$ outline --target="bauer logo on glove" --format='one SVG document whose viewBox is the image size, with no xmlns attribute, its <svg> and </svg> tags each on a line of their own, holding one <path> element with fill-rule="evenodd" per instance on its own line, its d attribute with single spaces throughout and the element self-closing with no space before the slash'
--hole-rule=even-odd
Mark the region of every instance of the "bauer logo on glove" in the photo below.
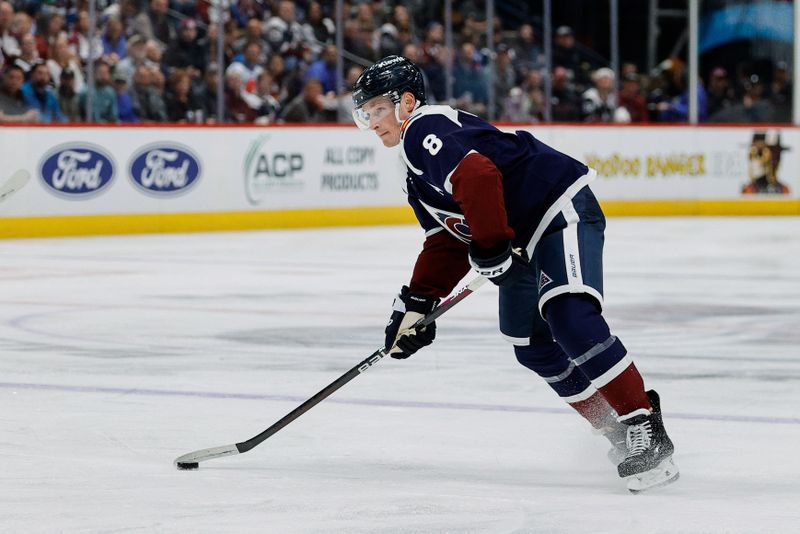
<svg viewBox="0 0 800 534">
<path fill-rule="evenodd" d="M 526 251 L 520 248 L 512 248 L 510 241 L 506 241 L 490 249 L 483 249 L 472 242 L 469 247 L 470 263 L 473 269 L 480 274 L 487 277 L 498 286 L 513 284 L 523 277 L 531 272 L 529 261 Z"/>
</svg>

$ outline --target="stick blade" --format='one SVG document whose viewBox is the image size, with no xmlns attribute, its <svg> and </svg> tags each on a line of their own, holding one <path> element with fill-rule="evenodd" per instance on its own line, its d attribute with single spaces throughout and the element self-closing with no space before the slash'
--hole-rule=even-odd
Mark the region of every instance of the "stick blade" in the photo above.
<svg viewBox="0 0 800 534">
<path fill-rule="evenodd" d="M 197 469 L 199 463 L 205 461 L 212 459 L 239 454 L 239 450 L 235 444 L 204 449 L 202 449 L 185 454 L 175 459 L 173 464 L 180 470 Z"/>
<path fill-rule="evenodd" d="M 26 185 L 31 178 L 31 174 L 25 169 L 20 169 L 13 173 L 11 177 L 4 183 L 0 187 L 0 201 L 1 201 Z"/>
</svg>

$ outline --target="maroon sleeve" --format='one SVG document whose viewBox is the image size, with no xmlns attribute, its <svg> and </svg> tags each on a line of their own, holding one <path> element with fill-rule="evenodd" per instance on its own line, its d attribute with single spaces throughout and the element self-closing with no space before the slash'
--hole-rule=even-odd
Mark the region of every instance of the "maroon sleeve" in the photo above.
<svg viewBox="0 0 800 534">
<path fill-rule="evenodd" d="M 411 292 L 416 294 L 441 298 L 447 296 L 470 269 L 468 258 L 467 244 L 457 239 L 444 230 L 442 230 L 427 237 L 424 243 L 423 248 L 417 259 L 409 286 Z"/>
<path fill-rule="evenodd" d="M 489 158 L 477 153 L 470 153 L 458 165 L 451 178 L 453 197 L 462 209 L 471 232 L 473 242 L 481 248 L 490 249 L 501 243 L 514 237 L 514 233 L 508 224 L 503 192 L 502 175 L 499 170 Z"/>
</svg>

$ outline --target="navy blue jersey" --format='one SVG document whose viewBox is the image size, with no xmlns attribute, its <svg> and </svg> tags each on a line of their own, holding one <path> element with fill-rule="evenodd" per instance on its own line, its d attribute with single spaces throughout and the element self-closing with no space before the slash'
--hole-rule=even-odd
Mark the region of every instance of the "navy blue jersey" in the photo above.
<svg viewBox="0 0 800 534">
<path fill-rule="evenodd" d="M 429 106 L 420 107 L 404 124 L 401 137 L 402 153 L 408 169 L 406 183 L 408 199 L 421 225 L 429 235 L 442 227 L 464 242 L 470 239 L 469 221 L 465 221 L 463 211 L 453 196 L 453 185 L 450 180 L 462 160 L 471 153 L 477 153 L 489 159 L 502 175 L 503 196 L 508 225 L 514 231 L 513 245 L 526 247 L 548 211 L 560 198 L 574 194 L 577 190 L 569 192 L 570 187 L 581 179 L 581 187 L 589 181 L 589 169 L 578 161 L 546 145 L 527 132 L 504 133 L 477 116 L 446 106 Z"/>
</svg>

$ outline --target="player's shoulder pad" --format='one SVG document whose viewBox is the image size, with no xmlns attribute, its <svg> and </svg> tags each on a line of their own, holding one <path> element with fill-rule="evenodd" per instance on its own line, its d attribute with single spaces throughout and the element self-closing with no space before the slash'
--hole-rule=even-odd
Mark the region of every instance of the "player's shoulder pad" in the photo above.
<svg viewBox="0 0 800 534">
<path fill-rule="evenodd" d="M 421 162 L 417 161 L 420 148 L 424 139 L 429 136 L 437 138 L 443 138 L 455 131 L 461 129 L 463 125 L 459 117 L 459 111 L 451 107 L 442 105 L 427 105 L 422 107 L 410 116 L 403 124 L 401 128 L 401 150 L 403 158 L 410 169 L 419 176 L 424 173 L 419 169 Z"/>
<path fill-rule="evenodd" d="M 423 135 L 431 133 L 444 134 L 448 133 L 454 129 L 462 127 L 462 123 L 459 117 L 459 111 L 451 107 L 442 105 L 427 105 L 422 107 L 410 116 L 403 124 L 401 130 L 401 139 Z"/>
</svg>

